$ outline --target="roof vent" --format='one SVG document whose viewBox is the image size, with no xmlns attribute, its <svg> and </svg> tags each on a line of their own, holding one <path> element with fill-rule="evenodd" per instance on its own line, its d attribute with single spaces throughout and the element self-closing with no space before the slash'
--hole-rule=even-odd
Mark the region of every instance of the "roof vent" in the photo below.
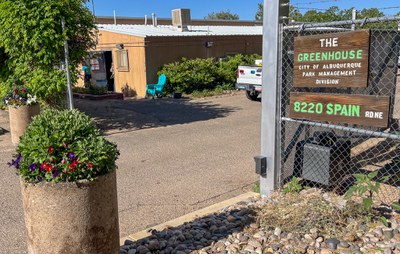
<svg viewBox="0 0 400 254">
<path fill-rule="evenodd" d="M 178 30 L 182 32 L 186 31 L 190 31 L 188 29 L 188 25 L 192 24 L 191 23 L 190 9 L 175 9 L 173 10 L 172 11 L 172 25 L 178 28 Z"/>
</svg>

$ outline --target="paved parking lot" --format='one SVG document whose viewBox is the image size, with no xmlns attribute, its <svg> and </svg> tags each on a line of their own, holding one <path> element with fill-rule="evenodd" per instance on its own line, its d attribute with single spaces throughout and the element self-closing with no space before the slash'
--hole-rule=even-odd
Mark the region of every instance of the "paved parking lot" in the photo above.
<svg viewBox="0 0 400 254">
<path fill-rule="evenodd" d="M 258 177 L 254 173 L 253 156 L 260 152 L 260 121 L 261 103 L 247 100 L 243 93 L 232 96 L 227 95 L 210 99 L 188 100 L 175 100 L 168 98 L 157 100 L 91 101 L 76 100 L 76 106 L 94 117 L 109 139 L 117 144 L 121 153 L 118 163 L 118 182 L 120 233 L 121 237 L 232 197 L 249 190 Z M 10 134 L 0 135 L 0 164 L 2 169 L 0 180 L 0 254 L 25 253 L 24 225 L 18 178 L 6 165 L 14 149 L 10 142 Z M 8 129 L 5 111 L 0 114 L 0 127 Z"/>
</svg>

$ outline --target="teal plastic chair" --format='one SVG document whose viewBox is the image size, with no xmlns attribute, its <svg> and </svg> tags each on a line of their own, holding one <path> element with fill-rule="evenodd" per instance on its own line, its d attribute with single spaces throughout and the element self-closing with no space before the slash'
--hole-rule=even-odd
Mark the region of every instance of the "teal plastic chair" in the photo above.
<svg viewBox="0 0 400 254">
<path fill-rule="evenodd" d="M 167 79 L 166 75 L 165 74 L 161 74 L 158 79 L 158 83 L 156 84 L 147 84 L 146 87 L 146 98 L 148 98 L 148 95 L 151 95 L 152 97 L 153 100 L 156 95 L 158 99 L 163 97 L 163 89 L 166 83 Z"/>
</svg>

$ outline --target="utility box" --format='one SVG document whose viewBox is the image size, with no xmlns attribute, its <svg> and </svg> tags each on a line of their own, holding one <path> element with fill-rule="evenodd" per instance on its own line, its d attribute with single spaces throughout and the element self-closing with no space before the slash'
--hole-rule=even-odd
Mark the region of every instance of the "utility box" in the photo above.
<svg viewBox="0 0 400 254">
<path fill-rule="evenodd" d="M 298 142 L 296 149 L 294 167 L 294 177 L 300 177 L 305 180 L 320 184 L 329 187 L 337 184 L 344 175 L 346 175 L 346 167 L 350 161 L 351 142 L 348 140 L 337 140 L 337 137 L 331 133 L 325 132 L 327 133 L 316 132 L 313 138 Z"/>
</svg>

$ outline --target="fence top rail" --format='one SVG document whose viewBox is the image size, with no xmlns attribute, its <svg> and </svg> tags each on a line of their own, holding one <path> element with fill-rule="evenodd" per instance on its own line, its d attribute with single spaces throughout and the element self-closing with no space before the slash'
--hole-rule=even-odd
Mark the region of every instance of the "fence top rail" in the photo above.
<svg viewBox="0 0 400 254">
<path fill-rule="evenodd" d="M 284 29 L 290 30 L 319 29 L 324 30 L 321 28 L 330 29 L 336 29 L 333 27 L 338 26 L 342 26 L 355 24 L 359 24 L 363 25 L 368 23 L 387 22 L 396 21 L 400 21 L 400 16 L 387 16 L 383 17 L 367 18 L 362 19 L 350 20 L 337 21 L 320 23 L 305 23 L 285 26 Z"/>
</svg>

